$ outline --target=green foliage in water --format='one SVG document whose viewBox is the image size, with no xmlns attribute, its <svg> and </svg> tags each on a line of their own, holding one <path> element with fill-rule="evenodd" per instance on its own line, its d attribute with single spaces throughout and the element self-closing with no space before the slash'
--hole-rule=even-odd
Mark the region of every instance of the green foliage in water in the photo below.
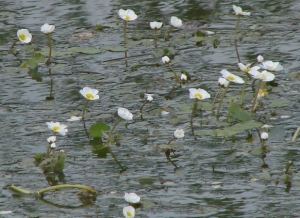
<svg viewBox="0 0 300 218">
<path fill-rule="evenodd" d="M 50 156 L 50 157 L 42 161 L 39 166 L 45 171 L 43 172 L 60 172 L 64 169 L 64 165 L 66 157 L 66 155 L 65 151 L 62 150 L 62 151 L 55 153 L 51 155 Z"/>
<path fill-rule="evenodd" d="M 110 127 L 104 123 L 102 122 L 98 122 L 94 124 L 90 127 L 89 132 L 90 136 L 94 138 L 98 138 L 102 137 L 103 133 L 103 131 L 107 131 L 110 130 Z"/>
</svg>

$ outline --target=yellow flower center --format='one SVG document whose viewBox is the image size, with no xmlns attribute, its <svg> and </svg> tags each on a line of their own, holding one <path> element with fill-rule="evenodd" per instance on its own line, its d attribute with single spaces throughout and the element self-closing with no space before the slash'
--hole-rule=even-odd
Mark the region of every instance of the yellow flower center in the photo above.
<svg viewBox="0 0 300 218">
<path fill-rule="evenodd" d="M 264 89 L 259 89 L 259 94 L 260 96 L 264 96 L 268 94 L 266 90 Z"/>
<path fill-rule="evenodd" d="M 236 80 L 235 79 L 235 77 L 233 76 L 229 76 L 231 75 L 227 76 L 227 80 L 232 81 Z"/>
<path fill-rule="evenodd" d="M 58 126 L 54 126 L 53 125 L 52 130 L 56 132 L 57 131 L 61 128 Z"/>
<path fill-rule="evenodd" d="M 26 39 L 26 35 L 24 34 L 20 34 L 19 37 L 21 40 L 25 40 Z"/>
<path fill-rule="evenodd" d="M 93 99 L 94 98 L 93 94 L 89 93 L 87 93 L 86 96 L 87 99 Z"/>
<path fill-rule="evenodd" d="M 130 20 L 130 16 L 129 15 L 125 15 L 125 19 L 128 20 Z"/>
<path fill-rule="evenodd" d="M 261 80 L 265 80 L 266 79 L 266 75 L 262 73 L 261 76 Z"/>
<path fill-rule="evenodd" d="M 202 99 L 203 97 L 200 93 L 196 93 L 195 95 L 194 93 L 194 97 Z"/>
<path fill-rule="evenodd" d="M 132 213 L 130 211 L 126 211 L 126 215 L 130 217 L 132 216 Z"/>
<path fill-rule="evenodd" d="M 246 74 L 247 73 L 249 72 L 251 68 L 250 67 L 246 67 L 245 70 Z"/>
</svg>

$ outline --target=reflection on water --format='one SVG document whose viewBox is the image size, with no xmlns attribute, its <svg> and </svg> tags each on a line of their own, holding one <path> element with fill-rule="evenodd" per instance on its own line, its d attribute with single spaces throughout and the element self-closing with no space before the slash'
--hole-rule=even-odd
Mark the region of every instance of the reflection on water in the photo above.
<svg viewBox="0 0 300 218">
<path fill-rule="evenodd" d="M 258 111 L 261 121 L 276 127 L 269 132 L 269 139 L 266 143 L 267 152 L 259 153 L 260 142 L 255 130 L 238 134 L 234 137 L 214 137 L 202 136 L 192 137 L 190 119 L 193 103 L 188 96 L 188 88 L 203 88 L 214 95 L 218 88 L 219 71 L 223 68 L 238 73 L 233 41 L 235 17 L 232 11 L 232 2 L 222 1 L 133 1 L 44 1 L 1 1 L 1 65 L 0 119 L 2 124 L 1 139 L 1 161 L 2 185 L 15 184 L 33 190 L 48 183 L 52 185 L 60 183 L 84 184 L 102 191 L 93 207 L 73 206 L 77 199 L 72 195 L 65 196 L 60 193 L 50 194 L 42 201 L 56 202 L 50 205 L 27 198 L 12 198 L 4 191 L 1 203 L 17 217 L 30 215 L 34 211 L 38 216 L 81 217 L 119 217 L 124 206 L 123 193 L 130 190 L 139 194 L 150 205 L 137 209 L 137 217 L 198 217 L 202 216 L 231 217 L 250 217 L 281 216 L 298 214 L 298 173 L 294 171 L 292 183 L 286 182 L 282 176 L 287 176 L 283 169 L 290 160 L 296 163 L 299 158 L 297 146 L 288 143 L 299 124 L 299 105 L 297 101 L 299 90 L 299 78 L 289 76 L 299 70 L 298 53 L 299 36 L 297 23 L 299 4 L 294 1 L 259 1 L 241 2 L 241 7 L 253 13 L 249 18 L 241 19 L 238 43 L 242 63 L 251 63 L 260 53 L 268 60 L 280 61 L 285 70 L 275 75 L 278 87 L 273 87 Z M 44 123 L 54 120 L 65 122 L 72 115 L 81 114 L 84 100 L 78 91 L 86 86 L 100 90 L 100 101 L 91 102 L 86 112 L 85 124 L 87 129 L 98 120 L 113 125 L 118 107 L 123 106 L 133 112 L 135 121 L 129 125 L 121 124 L 115 129 L 120 147 L 112 147 L 119 161 L 129 168 L 120 173 L 119 168 L 100 139 L 90 141 L 86 136 L 82 122 L 68 122 L 69 131 L 66 137 L 58 136 L 57 146 L 66 150 L 67 160 L 63 173 L 43 176 L 41 169 L 29 164 L 24 167 L 23 159 L 45 151 L 45 139 L 51 134 Z M 33 44 L 41 48 L 47 48 L 47 40 L 39 28 L 46 22 L 56 25 L 56 29 L 52 35 L 53 43 L 52 63 L 49 68 L 42 64 L 35 70 L 20 70 L 18 66 L 30 56 L 21 50 L 26 47 L 18 42 L 15 47 L 17 55 L 7 54 L 8 50 L 16 38 L 16 31 L 20 28 L 28 28 L 33 34 Z M 135 10 L 139 18 L 127 26 L 129 52 L 96 51 L 66 52 L 67 48 L 84 47 L 99 49 L 109 45 L 118 50 L 123 44 L 123 24 L 116 13 L 121 8 Z M 224 128 L 228 124 L 216 121 L 204 104 L 194 113 L 193 124 L 195 135 L 204 131 Z M 158 146 L 169 140 L 176 128 L 184 128 L 186 133 L 182 146 L 176 148 L 176 155 L 164 154 Z M 161 57 L 165 55 L 169 55 L 175 72 L 187 71 L 191 78 L 182 88 L 174 87 L 173 74 L 162 65 Z M 189 24 L 188 28 L 178 29 L 171 33 L 170 41 L 166 42 L 163 37 L 169 26 L 170 16 L 177 16 Z M 165 26 L 161 29 L 156 50 L 153 43 L 153 32 L 149 26 L 149 21 L 163 21 Z M 142 121 L 139 112 L 141 102 L 139 92 L 154 93 L 154 101 L 144 108 Z M 193 34 L 196 30 L 216 32 L 212 35 L 199 39 Z M 271 103 L 274 98 L 288 100 L 287 104 L 271 108 Z M 251 102 L 251 87 L 247 87 L 244 102 Z M 74 40 L 74 36 L 78 38 L 78 31 L 89 33 L 89 37 Z M 236 86 L 228 93 L 237 97 L 240 87 Z M 105 26 L 102 33 L 93 27 L 98 24 Z M 226 115 L 226 106 L 230 103 L 225 100 L 222 113 Z M 211 186 L 212 182 L 223 183 L 220 187 Z M 54 204 L 72 206 L 57 209 Z M 161 117 L 162 108 L 170 113 Z M 214 49 L 213 39 L 221 43 Z M 290 116 L 285 119 L 281 118 L 282 114 Z M 251 181 L 252 177 L 259 180 Z"/>
</svg>

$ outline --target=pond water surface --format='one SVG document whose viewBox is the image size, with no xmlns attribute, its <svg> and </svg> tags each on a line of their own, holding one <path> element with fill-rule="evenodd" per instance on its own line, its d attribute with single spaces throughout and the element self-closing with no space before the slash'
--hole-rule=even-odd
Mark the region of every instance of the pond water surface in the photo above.
<svg viewBox="0 0 300 218">
<path fill-rule="evenodd" d="M 123 207 L 127 205 L 123 197 L 125 192 L 136 192 L 141 198 L 143 205 L 136 209 L 136 217 L 166 218 L 177 217 L 295 217 L 300 215 L 299 203 L 300 177 L 299 172 L 299 139 L 289 144 L 295 131 L 300 124 L 299 33 L 300 3 L 292 0 L 278 1 L 213 1 L 209 0 L 167 1 L 112 1 L 108 0 L 68 1 L 17 1 L 1 1 L 0 46 L 1 50 L 0 135 L 0 184 L 2 188 L 0 203 L 0 211 L 13 211 L 4 217 L 122 217 Z M 263 160 L 258 156 L 251 155 L 250 151 L 261 146 L 255 128 L 230 137 L 197 136 L 200 132 L 223 127 L 229 98 L 225 100 L 219 122 L 205 107 L 196 111 L 194 119 L 194 129 L 196 137 L 192 135 L 190 125 L 191 108 L 194 102 L 189 97 L 189 88 L 203 88 L 214 96 L 218 89 L 217 81 L 223 68 L 243 77 L 242 72 L 238 72 L 237 61 L 233 40 L 236 17 L 232 9 L 233 4 L 240 6 L 246 11 L 251 11 L 251 16 L 241 18 L 238 45 L 240 56 L 243 63 L 252 63 L 260 53 L 267 60 L 279 61 L 285 69 L 276 73 L 277 86 L 273 87 L 258 109 L 256 119 L 263 124 L 273 125 L 269 133 L 269 139 L 266 143 L 269 150 L 264 160 L 269 169 L 262 170 Z M 127 123 L 123 121 L 115 130 L 119 137 L 120 146 L 111 146 L 114 153 L 127 170 L 120 173 L 120 168 L 109 154 L 105 158 L 95 151 L 95 146 L 86 135 L 82 122 L 66 122 L 71 115 L 80 116 L 85 100 L 78 91 L 86 86 L 100 90 L 100 100 L 89 103 L 85 118 L 87 128 L 99 120 L 111 126 L 117 121 L 117 108 L 123 106 L 134 114 L 134 120 Z M 57 26 L 52 34 L 54 52 L 50 68 L 41 63 L 35 72 L 20 68 L 20 61 L 28 59 L 29 55 L 21 51 L 15 56 L 8 53 L 18 29 L 27 28 L 33 35 L 32 43 L 43 50 L 47 48 L 47 39 L 39 28 L 46 22 Z M 34 164 L 34 154 L 45 152 L 48 137 L 52 134 L 45 124 L 51 120 L 67 124 L 69 131 L 66 136 L 57 136 L 57 150 L 64 149 L 68 155 L 63 173 L 57 174 L 54 180 L 44 175 L 42 170 Z M 19 196 L 4 187 L 13 184 L 29 190 L 37 190 L 55 184 L 82 184 L 94 187 L 99 193 L 96 200 L 88 203 L 79 200 L 75 190 L 70 190 L 48 193 L 41 200 L 32 196 Z M 139 17 L 136 21 L 129 22 L 127 30 L 128 38 L 128 66 L 125 66 L 124 52 L 110 52 L 123 46 L 123 21 L 117 16 L 120 8 L 134 10 Z M 171 100 L 164 99 L 175 84 L 172 73 L 161 61 L 164 48 L 168 48 L 171 65 L 178 74 L 183 70 L 189 73 L 191 78 L 183 87 L 174 89 Z M 168 143 L 177 128 L 185 129 L 185 137 L 176 141 L 175 155 L 171 156 L 175 165 L 168 161 L 160 145 Z M 292 187 L 288 189 L 282 181 L 275 182 L 289 161 L 293 161 Z M 174 30 L 169 41 L 164 41 L 163 34 L 167 32 L 171 15 L 183 19 L 183 28 Z M 158 49 L 154 48 L 149 21 L 162 21 L 165 25 L 159 33 Z M 139 95 L 145 92 L 154 94 L 154 101 L 144 106 L 144 121 L 140 120 L 139 110 L 144 101 Z M 192 39 L 196 30 L 211 31 L 216 34 L 204 38 L 201 44 Z M 102 49 L 101 53 L 79 52 L 59 53 L 75 47 Z M 251 105 L 252 92 L 251 85 L 246 86 L 245 104 Z M 233 85 L 226 96 L 239 97 L 240 86 Z M 248 133 L 253 133 L 254 141 L 246 140 Z M 171 113 L 166 116 L 160 116 L 163 108 Z M 103 31 L 95 31 L 95 25 L 103 25 Z M 212 42 L 215 38 L 220 42 L 215 49 Z M 26 46 L 17 43 L 15 47 L 21 49 Z M 234 154 L 227 156 L 231 148 L 235 150 Z M 204 101 L 211 104 L 212 98 Z"/>
</svg>

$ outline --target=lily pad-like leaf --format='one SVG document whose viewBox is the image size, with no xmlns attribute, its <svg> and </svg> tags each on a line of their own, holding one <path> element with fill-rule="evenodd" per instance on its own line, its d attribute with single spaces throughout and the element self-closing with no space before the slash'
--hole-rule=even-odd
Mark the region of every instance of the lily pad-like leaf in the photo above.
<svg viewBox="0 0 300 218">
<path fill-rule="evenodd" d="M 62 152 L 56 153 L 52 155 L 48 158 L 41 162 L 39 166 L 46 172 L 59 172 L 63 170 L 66 156 L 66 153 L 64 151 L 60 151 Z"/>
<path fill-rule="evenodd" d="M 34 80 L 36 80 L 38 82 L 42 82 L 42 78 L 43 74 L 37 71 L 39 70 L 36 68 L 34 69 L 29 69 L 28 75 Z"/>
<path fill-rule="evenodd" d="M 228 112 L 231 117 L 236 119 L 240 121 L 247 121 L 252 120 L 252 116 L 250 112 L 246 111 L 243 110 L 240 105 L 236 104 L 233 102 L 231 102 L 229 108 L 228 107 Z"/>
<path fill-rule="evenodd" d="M 102 131 L 106 131 L 110 130 L 110 127 L 104 123 L 102 122 L 98 122 L 94 124 L 90 127 L 89 132 L 90 136 L 94 138 L 98 138 L 102 137 Z"/>
<path fill-rule="evenodd" d="M 129 49 L 123 46 L 105 46 L 101 48 L 104 50 L 115 52 L 124 52 L 128 50 Z"/>
<path fill-rule="evenodd" d="M 274 99 L 269 106 L 273 108 L 284 107 L 290 104 L 290 101 L 286 100 L 278 99 Z"/>
<path fill-rule="evenodd" d="M 223 129 L 219 129 L 206 131 L 203 131 L 197 134 L 197 135 L 202 136 L 206 135 L 215 136 L 232 136 L 236 134 L 240 133 L 246 130 L 254 128 L 258 128 L 262 126 L 262 123 L 254 120 L 250 120 L 250 121 L 243 122 L 236 124 L 232 126 L 227 127 Z"/>
<path fill-rule="evenodd" d="M 93 47 L 70 47 L 72 48 L 68 48 L 67 51 L 69 53 L 76 53 L 91 54 L 95 54 L 103 52 L 103 50 L 102 49 L 98 49 Z"/>
</svg>

